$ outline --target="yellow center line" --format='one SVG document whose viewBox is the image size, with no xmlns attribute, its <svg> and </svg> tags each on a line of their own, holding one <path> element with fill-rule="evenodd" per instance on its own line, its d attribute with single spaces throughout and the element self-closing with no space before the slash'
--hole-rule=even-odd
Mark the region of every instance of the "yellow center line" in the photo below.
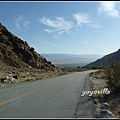
<svg viewBox="0 0 120 120">
<path fill-rule="evenodd" d="M 53 85 L 58 83 L 58 81 L 54 83 L 44 87 L 38 89 L 27 93 L 25 94 L 23 94 L 17 97 L 13 98 L 9 100 L 3 101 L 5 102 L 0 102 L 0 106 L 1 106 L 8 103 L 18 99 L 29 95 L 44 89 L 49 87 Z M 60 81 L 61 82 L 64 80 Z"/>
</svg>

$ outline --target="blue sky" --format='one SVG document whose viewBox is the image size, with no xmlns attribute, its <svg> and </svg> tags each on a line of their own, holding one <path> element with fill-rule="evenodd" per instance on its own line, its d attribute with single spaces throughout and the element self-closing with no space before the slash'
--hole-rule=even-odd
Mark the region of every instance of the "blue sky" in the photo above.
<svg viewBox="0 0 120 120">
<path fill-rule="evenodd" d="M 0 22 L 5 26 L 6 26 L 9 31 L 23 40 L 28 42 L 30 46 L 35 48 L 38 53 L 56 53 L 79 54 L 96 54 L 105 55 L 117 51 L 120 47 L 120 2 L 115 2 L 111 1 L 105 2 L 106 1 L 100 2 L 101 1 L 94 2 L 96 1 L 90 2 L 86 1 L 80 2 L 71 1 L 65 2 L 49 1 L 43 2 L 4 2 L 0 1 Z"/>
</svg>

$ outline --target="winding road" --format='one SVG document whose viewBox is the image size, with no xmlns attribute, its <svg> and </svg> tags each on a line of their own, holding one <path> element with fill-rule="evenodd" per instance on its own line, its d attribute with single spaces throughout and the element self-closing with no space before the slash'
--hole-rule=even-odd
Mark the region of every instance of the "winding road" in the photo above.
<svg viewBox="0 0 120 120">
<path fill-rule="evenodd" d="M 90 71 L 78 72 L 73 73 L 56 77 L 49 78 L 32 82 L 28 82 L 12 85 L 4 86 L 0 87 L 0 118 L 75 118 L 78 112 L 80 118 L 80 111 L 85 111 L 86 107 L 82 106 L 81 106 L 83 103 L 80 104 L 80 100 L 82 99 L 81 93 L 85 86 L 86 80 L 88 81 L 90 80 L 86 77 L 88 76 L 90 72 L 93 72 L 93 70 Z M 90 103 L 90 107 L 89 105 L 87 110 L 88 112 L 89 110 L 91 115 L 89 117 L 93 116 L 92 112 L 91 112 L 92 107 L 92 103 Z M 89 88 L 87 89 L 85 90 L 89 90 Z M 85 114 L 85 112 L 81 113 Z M 84 114 L 83 116 L 86 117 Z"/>
</svg>

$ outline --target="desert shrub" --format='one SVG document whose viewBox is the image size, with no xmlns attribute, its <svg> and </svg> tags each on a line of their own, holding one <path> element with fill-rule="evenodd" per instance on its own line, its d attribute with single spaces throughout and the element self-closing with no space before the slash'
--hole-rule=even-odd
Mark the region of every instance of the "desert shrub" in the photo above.
<svg viewBox="0 0 120 120">
<path fill-rule="evenodd" d="M 80 67 L 81 66 L 77 66 L 78 70 Z"/>
<path fill-rule="evenodd" d="M 119 93 L 120 89 L 120 62 L 113 62 L 115 63 L 111 63 L 109 67 L 106 68 L 106 74 L 108 81 L 107 82 L 109 89 L 111 89 L 112 92 Z"/>
</svg>

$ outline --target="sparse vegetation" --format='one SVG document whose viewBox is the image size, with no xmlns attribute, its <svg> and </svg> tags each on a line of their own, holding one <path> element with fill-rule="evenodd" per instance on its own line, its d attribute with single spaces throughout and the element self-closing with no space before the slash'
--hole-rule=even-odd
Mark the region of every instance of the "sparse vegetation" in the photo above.
<svg viewBox="0 0 120 120">
<path fill-rule="evenodd" d="M 106 71 L 106 75 L 108 80 L 107 83 L 110 90 L 111 88 L 111 91 L 115 93 L 119 93 L 120 91 L 120 62 L 113 62 L 115 63 L 110 63 L 112 64 L 108 67 L 107 67 L 105 71 Z"/>
<path fill-rule="evenodd" d="M 104 68 L 103 64 L 102 66 L 82 66 L 81 69 L 92 70 L 90 69 L 94 70 L 99 69 L 104 69 Z"/>
<path fill-rule="evenodd" d="M 119 93 L 120 89 L 120 62 L 115 62 L 113 63 L 109 66 L 103 68 L 105 69 L 101 70 L 100 70 L 94 73 L 91 73 L 90 76 L 92 82 L 92 86 L 93 90 L 99 90 L 103 88 L 108 88 L 110 90 L 110 94 L 98 95 L 96 93 L 95 98 L 99 101 L 96 103 L 98 106 L 102 103 L 108 103 L 110 106 L 110 110 L 114 115 L 115 118 L 120 118 L 120 92 Z M 98 111 L 100 110 L 99 107 L 95 110 Z"/>
<path fill-rule="evenodd" d="M 80 69 L 80 66 L 77 66 L 78 69 Z"/>
</svg>

